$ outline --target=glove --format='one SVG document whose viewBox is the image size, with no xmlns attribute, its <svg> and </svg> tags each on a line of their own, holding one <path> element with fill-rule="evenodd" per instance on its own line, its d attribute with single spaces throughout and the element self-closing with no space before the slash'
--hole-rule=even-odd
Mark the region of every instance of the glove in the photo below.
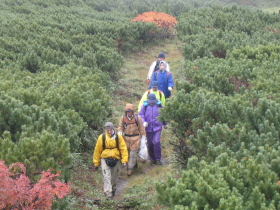
<svg viewBox="0 0 280 210">
<path fill-rule="evenodd" d="M 148 125 L 147 121 L 146 123 L 145 121 L 143 124 L 144 127 L 147 127 Z"/>
<path fill-rule="evenodd" d="M 95 173 L 99 168 L 98 166 L 94 166 L 93 170 L 94 170 Z"/>
<path fill-rule="evenodd" d="M 119 131 L 118 134 L 122 136 L 123 136 L 123 132 Z"/>
<path fill-rule="evenodd" d="M 164 125 L 164 129 L 167 129 L 168 127 L 168 125 Z"/>
<path fill-rule="evenodd" d="M 128 165 L 125 163 L 123 163 L 122 166 L 125 167 Z"/>
<path fill-rule="evenodd" d="M 168 87 L 168 90 L 171 91 L 172 89 L 172 87 Z"/>
</svg>

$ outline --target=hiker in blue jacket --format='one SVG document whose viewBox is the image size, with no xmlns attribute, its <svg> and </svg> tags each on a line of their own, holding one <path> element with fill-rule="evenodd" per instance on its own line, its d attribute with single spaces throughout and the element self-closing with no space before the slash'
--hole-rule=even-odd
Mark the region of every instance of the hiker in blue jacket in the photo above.
<svg viewBox="0 0 280 210">
<path fill-rule="evenodd" d="M 166 70 L 167 64 L 165 61 L 161 61 L 160 64 L 160 70 L 154 72 L 150 83 L 149 89 L 151 89 L 151 83 L 152 85 L 153 81 L 157 81 L 158 83 L 158 90 L 162 91 L 164 93 L 165 97 L 165 98 L 169 98 L 171 95 L 171 90 L 173 89 L 174 85 L 172 74 Z"/>
</svg>

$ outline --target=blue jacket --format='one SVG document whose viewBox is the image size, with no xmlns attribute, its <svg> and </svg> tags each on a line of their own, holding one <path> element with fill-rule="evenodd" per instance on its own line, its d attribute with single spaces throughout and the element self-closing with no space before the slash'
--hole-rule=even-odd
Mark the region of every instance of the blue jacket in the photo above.
<svg viewBox="0 0 280 210">
<path fill-rule="evenodd" d="M 150 83 L 149 89 L 151 89 L 151 85 L 153 81 L 158 81 L 158 90 L 162 91 L 167 99 L 168 98 L 171 96 L 171 93 L 168 89 L 168 87 L 174 87 L 173 77 L 171 73 L 166 71 L 167 70 L 161 71 L 163 70 L 159 70 L 154 72 Z M 166 63 L 165 61 L 161 61 L 161 63 Z"/>
<path fill-rule="evenodd" d="M 162 130 L 162 127 L 163 123 L 159 121 L 158 121 L 157 117 L 161 116 L 160 115 L 159 111 L 162 107 L 160 103 L 159 104 L 159 105 L 156 104 L 152 106 L 150 105 L 145 101 L 139 113 L 139 115 L 141 118 L 144 124 L 145 121 L 146 123 L 147 121 L 148 125 L 146 128 L 146 132 L 157 132 Z"/>
</svg>

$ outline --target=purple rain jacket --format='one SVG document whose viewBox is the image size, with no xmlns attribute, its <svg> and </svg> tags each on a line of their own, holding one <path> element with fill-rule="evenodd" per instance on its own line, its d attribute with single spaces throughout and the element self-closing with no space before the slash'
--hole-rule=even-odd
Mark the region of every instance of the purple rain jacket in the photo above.
<svg viewBox="0 0 280 210">
<path fill-rule="evenodd" d="M 160 103 L 159 105 L 156 104 L 152 106 L 150 105 L 145 101 L 139 113 L 139 114 L 142 119 L 143 123 L 147 121 L 148 125 L 145 129 L 146 129 L 146 132 L 157 132 L 162 130 L 162 125 L 165 125 L 165 123 L 158 121 L 157 117 L 161 116 L 160 115 L 159 111 L 162 107 Z"/>
</svg>

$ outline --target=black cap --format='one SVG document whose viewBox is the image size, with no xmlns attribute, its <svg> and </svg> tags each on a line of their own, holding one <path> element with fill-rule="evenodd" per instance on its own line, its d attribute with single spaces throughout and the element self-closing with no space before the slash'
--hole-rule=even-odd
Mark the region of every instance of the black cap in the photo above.
<svg viewBox="0 0 280 210">
<path fill-rule="evenodd" d="M 162 52 L 161 51 L 158 55 L 158 58 L 165 58 L 165 54 Z"/>
</svg>

